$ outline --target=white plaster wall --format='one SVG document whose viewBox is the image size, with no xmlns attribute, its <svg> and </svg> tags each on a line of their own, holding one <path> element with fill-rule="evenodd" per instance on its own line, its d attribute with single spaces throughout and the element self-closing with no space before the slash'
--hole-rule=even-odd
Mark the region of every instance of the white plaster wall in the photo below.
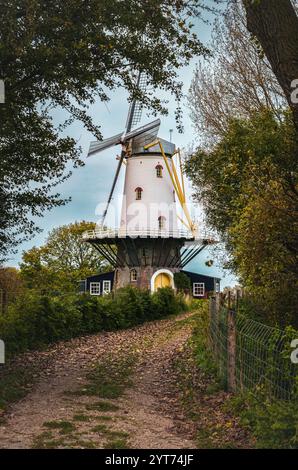
<svg viewBox="0 0 298 470">
<path fill-rule="evenodd" d="M 121 228 L 125 228 L 128 230 L 158 230 L 158 216 L 165 216 L 165 230 L 177 230 L 177 222 L 175 198 L 173 185 L 169 174 L 162 156 L 159 154 L 147 154 L 140 156 L 133 156 L 127 159 L 124 189 L 124 193 L 121 216 Z M 159 179 L 156 175 L 156 166 L 160 164 L 163 168 L 163 177 Z M 143 188 L 141 201 L 136 200 L 136 188 L 139 187 Z M 171 165 L 170 158 L 168 158 L 169 165 Z"/>
</svg>

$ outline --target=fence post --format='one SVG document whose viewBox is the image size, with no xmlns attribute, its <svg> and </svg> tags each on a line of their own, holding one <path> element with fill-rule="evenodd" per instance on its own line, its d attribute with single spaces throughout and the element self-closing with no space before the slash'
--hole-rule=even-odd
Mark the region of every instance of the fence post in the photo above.
<svg viewBox="0 0 298 470">
<path fill-rule="evenodd" d="M 210 324 L 211 322 L 213 317 L 216 311 L 215 309 L 216 305 L 215 304 L 215 300 L 214 296 L 211 296 L 209 299 L 209 308 Z"/>
<path fill-rule="evenodd" d="M 227 353 L 228 379 L 228 390 L 232 392 L 236 392 L 236 312 L 229 308 L 228 311 L 227 325 L 228 329 L 228 343 L 227 345 L 228 349 Z"/>
<path fill-rule="evenodd" d="M 218 317 L 220 311 L 220 307 L 221 295 L 220 293 L 216 293 L 215 298 L 215 305 L 216 317 Z"/>
</svg>

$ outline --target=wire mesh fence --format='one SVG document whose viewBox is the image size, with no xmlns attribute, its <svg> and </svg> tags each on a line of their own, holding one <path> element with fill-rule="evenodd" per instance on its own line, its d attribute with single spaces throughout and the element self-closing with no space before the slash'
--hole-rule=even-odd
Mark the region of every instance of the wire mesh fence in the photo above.
<svg viewBox="0 0 298 470">
<path fill-rule="evenodd" d="M 233 391 L 245 391 L 260 388 L 264 389 L 268 395 L 277 399 L 289 400 L 297 399 L 298 371 L 298 366 L 291 361 L 291 342 L 297 334 L 294 329 L 280 330 L 258 322 L 223 306 L 213 298 L 210 302 L 210 324 L 209 345 L 216 362 L 220 379 Z"/>
</svg>

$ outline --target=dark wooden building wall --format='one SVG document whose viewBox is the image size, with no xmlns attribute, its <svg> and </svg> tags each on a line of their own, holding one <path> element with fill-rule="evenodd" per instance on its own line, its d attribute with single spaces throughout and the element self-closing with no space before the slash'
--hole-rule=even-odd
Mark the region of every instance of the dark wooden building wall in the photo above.
<svg viewBox="0 0 298 470">
<path fill-rule="evenodd" d="M 193 283 L 204 283 L 205 289 L 205 293 L 204 297 L 206 297 L 209 292 L 216 290 L 216 284 L 218 284 L 218 289 L 220 286 L 220 279 L 214 277 L 196 273 L 182 270 L 184 271 L 180 271 L 186 274 L 190 278 L 191 284 L 191 296 L 193 293 Z M 113 290 L 114 281 L 114 277 L 115 271 L 105 273 L 97 274 L 89 277 L 84 280 L 80 281 L 79 286 L 79 292 L 90 292 L 90 284 L 93 282 L 99 282 L 101 289 L 102 294 L 103 281 L 107 280 L 111 282 L 111 290 Z"/>
<path fill-rule="evenodd" d="M 86 278 L 85 280 L 81 280 L 79 284 L 79 291 L 82 292 L 90 292 L 90 283 L 95 282 L 100 282 L 101 288 L 101 293 L 102 291 L 103 281 L 107 280 L 111 282 L 111 290 L 113 289 L 114 275 L 114 271 L 110 271 L 112 272 L 108 272 L 95 275 Z"/>
<path fill-rule="evenodd" d="M 182 270 L 184 271 L 180 271 L 186 274 L 190 279 L 191 283 L 191 295 L 192 293 L 193 287 L 193 283 L 204 283 L 205 285 L 205 297 L 208 292 L 215 291 L 216 289 L 216 285 L 218 282 L 218 288 L 220 288 L 220 278 L 216 278 L 214 277 L 196 273 Z"/>
</svg>

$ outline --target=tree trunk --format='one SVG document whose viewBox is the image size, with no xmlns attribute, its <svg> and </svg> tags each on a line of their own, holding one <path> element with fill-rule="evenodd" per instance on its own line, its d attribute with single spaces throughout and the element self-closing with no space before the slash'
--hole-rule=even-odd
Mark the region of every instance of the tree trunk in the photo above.
<svg viewBox="0 0 298 470">
<path fill-rule="evenodd" d="M 294 89 L 291 85 L 293 80 L 298 79 L 298 18 L 290 0 L 242 0 L 246 11 L 247 25 L 248 30 L 258 39 L 271 65 L 273 71 L 276 76 L 279 83 L 285 94 L 286 98 L 293 113 L 294 123 L 298 133 L 298 103 L 294 103 L 291 95 Z"/>
</svg>

